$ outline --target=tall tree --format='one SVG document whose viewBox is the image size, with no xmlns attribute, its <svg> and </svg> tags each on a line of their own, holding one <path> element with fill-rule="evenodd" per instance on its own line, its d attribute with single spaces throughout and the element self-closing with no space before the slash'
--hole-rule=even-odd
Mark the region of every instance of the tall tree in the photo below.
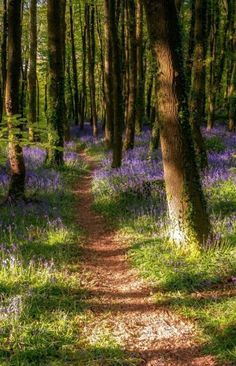
<svg viewBox="0 0 236 366">
<path fill-rule="evenodd" d="M 112 167 L 117 168 L 121 166 L 122 160 L 122 136 L 124 120 L 123 107 L 122 82 L 121 56 L 120 41 L 118 33 L 118 26 L 116 14 L 116 6 L 115 1 L 109 0 L 109 10 L 110 16 L 111 36 L 112 50 L 113 64 L 113 94 L 114 116 L 114 129 L 113 152 Z"/>
<path fill-rule="evenodd" d="M 215 120 L 216 104 L 216 100 L 218 84 L 219 77 L 218 72 L 218 53 L 219 51 L 218 46 L 219 36 L 220 14 L 220 6 L 218 0 L 209 0 L 209 18 L 208 22 L 210 23 L 209 42 L 209 52 L 210 62 L 209 71 L 208 94 L 208 115 L 207 126 L 209 130 L 213 127 Z"/>
<path fill-rule="evenodd" d="M 88 49 L 88 53 L 89 75 L 90 95 L 91 105 L 91 112 L 93 132 L 93 136 L 96 137 L 98 132 L 97 119 L 96 96 L 95 70 L 95 9 L 93 1 L 92 4 L 86 4 L 87 10 L 87 16 L 86 20 L 87 24 L 87 31 Z"/>
<path fill-rule="evenodd" d="M 136 115 L 137 91 L 137 53 L 136 30 L 136 9 L 134 0 L 127 0 L 128 25 L 128 32 L 129 52 L 129 56 L 128 60 L 129 64 L 129 85 L 128 104 L 127 115 L 126 128 L 125 141 L 124 146 L 126 150 L 134 148 L 135 128 Z"/>
<path fill-rule="evenodd" d="M 9 199 L 14 201 L 24 197 L 25 185 L 25 168 L 22 147 L 20 141 L 21 133 L 20 135 L 21 123 L 19 119 L 19 114 L 20 110 L 19 105 L 20 76 L 21 70 L 21 0 L 9 0 L 8 5 L 8 20 L 9 24 L 8 33 L 8 57 L 7 74 L 5 100 L 5 107 L 8 120 L 9 136 L 9 159 L 11 172 L 11 176 L 9 188 Z"/>
<path fill-rule="evenodd" d="M 136 34 L 137 40 L 137 93 L 136 116 L 136 129 L 138 133 L 141 133 L 142 129 L 143 120 L 144 114 L 144 55 L 143 32 L 143 7 L 142 0 L 138 0 L 137 3 L 137 30 Z"/>
<path fill-rule="evenodd" d="M 64 100 L 64 58 L 62 37 L 62 33 L 65 34 L 61 30 L 64 25 L 62 23 L 63 20 L 61 15 L 62 9 L 62 3 L 60 3 L 56 0 L 48 0 L 47 14 L 48 22 L 48 100 L 47 115 L 49 130 L 49 152 L 48 157 L 50 162 L 59 165 L 63 163 L 64 132 L 64 115 L 65 111 Z"/>
<path fill-rule="evenodd" d="M 236 5 L 234 0 L 228 0 L 228 16 L 229 20 L 228 41 L 228 68 L 227 72 L 228 76 L 227 94 L 228 100 L 228 129 L 232 132 L 236 130 Z"/>
<path fill-rule="evenodd" d="M 206 77 L 206 54 L 207 50 L 206 37 L 207 33 L 206 29 L 207 27 L 206 23 L 207 19 L 207 6 L 205 0 L 195 0 L 195 11 L 194 34 L 193 68 L 192 71 L 192 85 L 190 99 L 190 121 L 192 129 L 193 135 L 196 154 L 199 162 L 200 167 L 202 170 L 207 167 L 207 155 L 200 127 L 205 121 L 205 99 Z"/>
<path fill-rule="evenodd" d="M 80 117 L 79 112 L 79 99 L 78 80 L 77 64 L 76 55 L 75 43 L 74 30 L 73 11 L 73 7 L 72 0 L 70 0 L 69 6 L 70 10 L 70 30 L 71 44 L 72 58 L 73 78 L 73 87 L 74 103 L 75 117 L 74 115 L 75 120 L 75 124 L 78 125 Z"/>
<path fill-rule="evenodd" d="M 32 142 L 35 138 L 34 126 L 37 121 L 37 0 L 30 0 L 30 38 L 29 63 L 30 61 L 28 78 L 29 92 L 29 112 L 28 116 L 29 128 L 29 137 Z"/>
<path fill-rule="evenodd" d="M 1 96 L 0 115 L 0 122 L 1 120 L 4 109 L 5 91 L 6 87 L 7 67 L 7 30 L 8 26 L 7 13 L 7 0 L 3 0 L 3 14 L 2 25 L 3 29 L 2 33 L 1 50 L 1 78 L 2 76 L 1 85 Z"/>
<path fill-rule="evenodd" d="M 164 173 L 168 205 L 170 221 L 170 236 L 177 244 L 185 244 L 193 241 L 202 246 L 210 233 L 210 225 L 196 163 L 189 119 L 183 63 L 181 42 L 177 11 L 174 0 L 143 0 L 145 5 L 149 34 L 153 50 L 156 56 L 159 66 L 158 80 L 159 84 L 158 103 L 158 109 L 160 121 L 160 135 L 164 169 Z"/>
<path fill-rule="evenodd" d="M 105 18 L 104 25 L 105 47 L 105 94 L 106 110 L 105 133 L 105 140 L 108 147 L 111 147 L 113 142 L 113 120 L 114 116 L 113 103 L 113 99 L 112 66 L 112 54 L 111 31 L 111 27 L 109 13 L 109 0 L 104 0 L 104 10 Z"/>
</svg>

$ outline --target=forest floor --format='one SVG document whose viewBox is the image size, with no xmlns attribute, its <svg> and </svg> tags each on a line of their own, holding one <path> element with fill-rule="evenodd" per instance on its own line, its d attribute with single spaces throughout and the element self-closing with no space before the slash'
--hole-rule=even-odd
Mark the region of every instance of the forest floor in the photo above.
<svg viewBox="0 0 236 366">
<path fill-rule="evenodd" d="M 153 297 L 155 290 L 150 287 L 140 277 L 135 269 L 131 267 L 127 259 L 127 253 L 129 249 L 129 241 L 119 236 L 100 214 L 96 213 L 93 207 L 94 198 L 92 192 L 93 172 L 98 164 L 95 160 L 82 152 L 81 156 L 89 167 L 88 171 L 80 180 L 76 189 L 78 214 L 77 220 L 84 233 L 84 241 L 81 259 L 81 286 L 86 290 L 85 300 L 87 309 L 92 315 L 89 321 L 85 320 L 82 332 L 84 339 L 94 339 L 99 338 L 101 334 L 108 334 L 124 352 L 125 356 L 121 362 L 105 360 L 105 354 L 101 351 L 101 365 L 120 365 L 175 366 L 201 366 L 212 366 L 217 364 L 213 357 L 202 354 L 202 346 L 197 340 L 197 331 L 194 324 L 164 306 L 157 306 Z"/>
</svg>

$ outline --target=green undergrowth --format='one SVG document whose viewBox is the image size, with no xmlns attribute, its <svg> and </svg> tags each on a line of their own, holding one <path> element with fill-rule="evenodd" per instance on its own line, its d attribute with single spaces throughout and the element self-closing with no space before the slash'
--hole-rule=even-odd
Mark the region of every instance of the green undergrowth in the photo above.
<svg viewBox="0 0 236 366">
<path fill-rule="evenodd" d="M 58 171 L 63 183 L 59 188 L 50 191 L 38 190 L 32 197 L 28 191 L 29 201 L 10 206 L 6 204 L 0 207 L 0 223 L 1 227 L 0 242 L 0 366 L 59 366 L 70 365 L 93 366 L 134 365 L 132 356 L 125 354 L 112 338 L 107 335 L 102 336 L 94 340 L 87 339 L 82 330 L 84 326 L 89 327 L 94 316 L 88 308 L 86 299 L 88 291 L 81 287 L 80 261 L 82 233 L 76 224 L 76 213 L 75 197 L 72 191 L 79 178 L 88 169 L 83 164 L 78 167 L 66 166 Z M 50 172 L 51 167 L 44 167 Z"/>
<path fill-rule="evenodd" d="M 209 249 L 202 250 L 183 248 L 178 248 L 167 240 L 165 234 L 165 222 L 160 226 L 160 218 L 145 213 L 137 215 L 138 208 L 147 206 L 147 199 L 127 193 L 118 194 L 111 191 L 106 183 L 95 180 L 93 186 L 95 201 L 94 207 L 99 212 L 104 215 L 110 224 L 119 231 L 121 235 L 131 244 L 128 253 L 129 262 L 139 271 L 141 276 L 147 280 L 152 288 L 157 305 L 174 310 L 183 316 L 191 319 L 198 325 L 200 340 L 204 345 L 203 349 L 206 353 L 214 355 L 222 362 L 228 361 L 236 365 L 236 224 L 231 220 L 231 227 L 229 231 L 227 220 L 235 213 L 236 191 L 235 184 L 229 181 L 219 184 L 211 189 L 208 193 L 209 206 L 211 210 L 212 218 L 217 217 L 215 238 Z M 222 238 L 220 242 L 217 237 L 217 232 L 221 232 Z"/>
<path fill-rule="evenodd" d="M 93 158 L 94 161 L 99 162 L 105 157 L 105 154 L 107 150 L 104 144 L 105 143 L 100 143 L 96 145 L 90 145 L 86 147 L 85 146 L 85 150 L 86 154 L 92 158 Z"/>
</svg>

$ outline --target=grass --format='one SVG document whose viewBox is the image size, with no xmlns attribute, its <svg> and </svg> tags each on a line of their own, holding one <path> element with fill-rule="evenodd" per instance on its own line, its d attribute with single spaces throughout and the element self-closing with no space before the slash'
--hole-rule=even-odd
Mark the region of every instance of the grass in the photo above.
<svg viewBox="0 0 236 366">
<path fill-rule="evenodd" d="M 81 287 L 80 258 L 82 242 L 82 234 L 76 223 L 76 217 L 75 198 L 72 192 L 73 185 L 78 182 L 79 177 L 86 171 L 86 167 L 80 164 L 78 168 L 72 165 L 65 166 L 58 171 L 62 184 L 55 189 L 39 189 L 34 193 L 32 202 L 0 208 L 1 226 L 0 247 L 0 366 L 43 366 L 86 365 L 97 366 L 134 365 L 134 360 L 132 356 L 124 353 L 109 334 L 103 333 L 95 339 L 89 339 L 83 332 L 84 326 L 89 327 L 94 316 L 88 308 L 86 298 L 86 289 Z M 50 173 L 51 167 L 41 167 Z M 30 198 L 33 192 L 28 192 Z"/>
<path fill-rule="evenodd" d="M 222 362 L 228 361 L 236 364 L 236 238 L 236 223 L 232 225 L 229 231 L 228 222 L 229 217 L 235 214 L 236 190 L 235 184 L 229 180 L 213 186 L 207 193 L 208 201 L 212 217 L 217 227 L 216 238 L 210 249 L 202 250 L 177 248 L 165 238 L 165 225 L 160 225 L 160 218 L 145 213 L 137 215 L 136 208 L 147 206 L 147 199 L 143 197 L 132 195 L 128 192 L 120 194 L 111 192 L 105 182 L 94 180 L 95 209 L 106 217 L 110 224 L 120 230 L 120 234 L 126 237 L 130 244 L 130 248 L 128 256 L 130 262 L 150 284 L 154 289 L 154 297 L 157 304 L 174 310 L 183 316 L 191 319 L 197 324 L 199 331 L 199 340 L 204 346 L 204 352 L 214 355 Z M 221 242 L 217 239 L 217 232 L 221 233 L 222 237 Z"/>
</svg>

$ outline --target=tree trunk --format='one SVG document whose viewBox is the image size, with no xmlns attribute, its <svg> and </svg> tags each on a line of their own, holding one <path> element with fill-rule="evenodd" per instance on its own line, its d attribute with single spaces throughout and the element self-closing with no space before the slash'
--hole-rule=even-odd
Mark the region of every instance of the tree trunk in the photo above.
<svg viewBox="0 0 236 366">
<path fill-rule="evenodd" d="M 104 7 L 105 19 L 104 24 L 105 46 L 105 90 L 106 112 L 105 135 L 105 139 L 107 147 L 111 147 L 113 142 L 113 120 L 114 116 L 113 103 L 113 99 L 112 68 L 112 55 L 111 32 L 111 28 L 109 14 L 109 0 L 104 0 Z"/>
<path fill-rule="evenodd" d="M 194 40 L 195 20 L 195 0 L 191 0 L 191 19 L 189 36 L 188 43 L 188 52 L 186 64 L 186 78 L 187 94 L 189 98 L 189 94 L 191 85 L 192 74 L 193 60 L 194 44 Z"/>
<path fill-rule="evenodd" d="M 28 115 L 29 131 L 29 137 L 30 141 L 35 141 L 35 133 L 34 128 L 37 121 L 37 0 L 31 0 L 30 3 L 30 39 L 29 62 L 30 63 L 29 70 L 28 80 L 29 90 L 29 111 Z"/>
<path fill-rule="evenodd" d="M 72 0 L 70 0 L 70 27 L 71 45 L 72 59 L 73 79 L 73 89 L 74 101 L 75 117 L 74 115 L 75 121 L 75 125 L 78 125 L 80 117 L 79 112 L 79 99 L 78 80 L 77 66 L 76 53 L 75 47 L 74 32 L 73 13 L 73 9 Z"/>
<path fill-rule="evenodd" d="M 216 98 L 218 85 L 217 84 L 218 77 L 217 70 L 218 72 L 217 61 L 217 56 L 218 52 L 217 48 L 219 32 L 219 26 L 220 22 L 219 18 L 220 14 L 219 4 L 217 0 L 213 0 L 210 2 L 212 7 L 208 10 L 212 13 L 210 13 L 210 37 L 209 41 L 210 53 L 209 81 L 208 86 L 208 114 L 207 127 L 209 131 L 213 127 L 215 120 Z"/>
<path fill-rule="evenodd" d="M 7 0 L 3 0 L 3 25 L 2 23 L 3 31 L 2 35 L 1 52 L 1 67 L 2 85 L 1 83 L 2 91 L 1 89 L 2 97 L 2 103 L 0 107 L 1 108 L 0 113 L 0 121 L 2 120 L 2 116 L 4 112 L 5 107 L 4 103 L 5 97 L 6 81 L 7 75 L 7 47 L 8 27 L 7 4 Z"/>
<path fill-rule="evenodd" d="M 175 0 L 175 3 L 178 14 L 179 13 L 181 9 L 182 4 L 182 0 Z"/>
<path fill-rule="evenodd" d="M 81 114 L 80 125 L 80 129 L 83 130 L 84 128 L 85 117 L 86 103 L 87 92 L 86 89 L 86 73 L 87 53 L 87 21 L 86 23 L 87 17 L 87 8 L 85 5 L 84 12 L 84 19 L 85 21 L 83 25 L 82 16 L 82 12 L 80 7 L 80 29 L 82 40 L 82 84 L 81 99 L 80 108 Z"/>
<path fill-rule="evenodd" d="M 136 21 L 135 0 L 128 0 L 128 11 L 129 47 L 129 67 L 130 71 L 129 76 L 129 90 L 128 109 L 126 131 L 125 142 L 124 144 L 125 150 L 133 149 L 134 145 L 135 131 L 136 111 L 137 85 L 137 58 L 136 35 Z"/>
<path fill-rule="evenodd" d="M 136 120 L 136 129 L 137 133 L 141 133 L 142 129 L 144 113 L 144 69 L 143 58 L 144 54 L 143 49 L 144 48 L 143 43 L 143 8 L 142 1 L 138 0 L 137 3 L 137 58 L 137 97 Z"/>
<path fill-rule="evenodd" d="M 193 60 L 192 81 L 192 85 L 190 99 L 190 121 L 192 129 L 197 160 L 201 169 L 204 170 L 208 165 L 206 149 L 205 150 L 204 141 L 201 132 L 201 126 L 205 121 L 205 104 L 206 70 L 205 66 L 206 62 L 206 53 L 207 49 L 206 40 L 206 15 L 207 9 L 205 0 L 195 0 L 195 13 L 194 42 Z"/>
<path fill-rule="evenodd" d="M 151 105 L 152 99 L 153 83 L 153 75 L 151 71 L 151 74 L 147 83 L 147 90 L 146 107 L 146 117 L 148 121 L 150 121 L 151 115 Z"/>
<path fill-rule="evenodd" d="M 62 43 L 62 32 L 57 30 L 62 30 L 63 27 L 61 14 L 62 9 L 60 5 L 57 0 L 48 0 L 48 53 L 49 59 L 48 82 L 48 105 L 47 112 L 49 131 L 49 151 L 48 158 L 50 163 L 58 165 L 63 164 L 64 131 L 64 114 L 65 110 L 64 105 L 65 104 L 64 97 L 64 60 Z"/>
<path fill-rule="evenodd" d="M 19 120 L 19 96 L 20 84 L 21 62 L 21 0 L 9 0 L 8 7 L 8 19 L 9 23 L 8 36 L 8 61 L 6 85 L 5 104 L 6 113 L 8 118 L 9 138 L 9 159 L 11 172 L 11 176 L 8 195 L 9 195 L 9 199 L 14 201 L 20 198 L 24 197 L 25 189 L 25 168 L 22 147 L 20 143 L 20 134 L 15 132 L 16 126 L 22 128 L 21 124 Z"/>
<path fill-rule="evenodd" d="M 113 150 L 113 154 L 112 167 L 117 168 L 121 166 L 122 160 L 122 133 L 124 120 L 123 107 L 122 84 L 121 56 L 120 43 L 118 32 L 118 27 L 116 15 L 116 9 L 114 0 L 109 0 L 110 23 L 111 29 L 112 56 L 113 58 L 113 94 L 114 116 L 114 133 Z"/>
<path fill-rule="evenodd" d="M 174 0 L 144 0 L 146 12 L 149 33 L 151 44 L 159 65 L 158 80 L 159 84 L 158 103 L 158 110 L 160 121 L 160 135 L 164 169 L 164 173 L 168 205 L 170 222 L 170 236 L 176 244 L 183 244 L 196 243 L 203 246 L 209 235 L 210 225 L 206 209 L 206 205 L 195 160 L 195 156 L 189 120 L 183 62 L 180 33 L 177 12 Z"/>
<path fill-rule="evenodd" d="M 228 98 L 228 127 L 229 131 L 234 132 L 236 129 L 236 36 L 235 32 L 236 24 L 236 5 L 234 0 L 229 0 L 228 13 L 229 11 L 229 36 L 228 45 L 230 57 L 229 64 L 229 71 L 230 75 L 229 78 L 227 98 Z"/>
<path fill-rule="evenodd" d="M 89 5 L 87 3 L 87 29 L 88 49 L 88 53 L 89 73 L 90 95 L 91 103 L 91 107 L 93 134 L 94 137 L 97 137 L 98 132 L 97 121 L 96 97 L 95 71 L 95 33 L 94 29 L 95 23 L 95 11 L 94 4 Z"/>
</svg>

